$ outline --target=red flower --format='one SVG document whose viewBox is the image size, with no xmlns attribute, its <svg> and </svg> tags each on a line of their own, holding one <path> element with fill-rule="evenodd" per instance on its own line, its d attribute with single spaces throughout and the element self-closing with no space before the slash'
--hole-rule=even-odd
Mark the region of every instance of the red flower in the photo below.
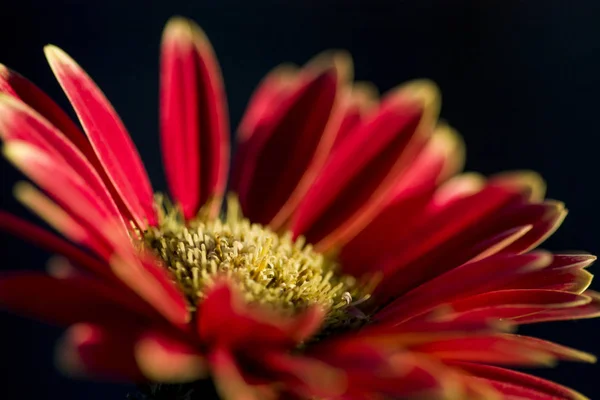
<svg viewBox="0 0 600 400">
<path fill-rule="evenodd" d="M 175 18 L 167 25 L 162 42 L 160 126 L 165 169 L 174 206 L 154 195 L 146 171 L 122 122 L 95 84 L 64 51 L 49 45 L 45 50 L 51 67 L 74 108 L 85 134 L 41 90 L 11 70 L 0 68 L 0 127 L 5 155 L 43 190 L 22 182 L 14 189 L 18 198 L 71 242 L 3 212 L 1 227 L 65 257 L 48 275 L 33 272 L 6 274 L 0 279 L 0 305 L 13 311 L 70 327 L 57 351 L 59 366 L 67 373 L 163 383 L 213 379 L 221 396 L 230 399 L 296 398 L 359 399 L 386 398 L 582 398 L 571 389 L 504 367 L 549 365 L 558 360 L 595 361 L 593 355 L 511 332 L 516 325 L 600 316 L 600 295 L 587 289 L 593 277 L 585 270 L 596 258 L 585 254 L 554 254 L 534 249 L 558 227 L 567 213 L 562 203 L 544 200 L 544 183 L 532 172 L 505 173 L 487 180 L 477 174 L 461 173 L 464 155 L 463 143 L 452 129 L 438 122 L 439 96 L 433 83 L 419 80 L 399 87 L 378 101 L 370 86 L 351 83 L 351 61 L 344 53 L 325 53 L 301 69 L 281 66 L 269 74 L 257 89 L 239 129 L 231 186 L 240 203 L 230 196 L 226 212 L 218 216 L 225 190 L 229 160 L 229 132 L 222 79 L 212 48 L 202 32 L 190 22 Z"/>
</svg>

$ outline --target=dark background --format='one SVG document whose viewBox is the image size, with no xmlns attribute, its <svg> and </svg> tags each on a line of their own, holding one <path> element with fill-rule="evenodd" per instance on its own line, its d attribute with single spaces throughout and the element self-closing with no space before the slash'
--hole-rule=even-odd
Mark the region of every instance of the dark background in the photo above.
<svg viewBox="0 0 600 400">
<path fill-rule="evenodd" d="M 283 61 L 302 63 L 316 53 L 328 48 L 346 48 L 353 53 L 358 80 L 372 80 L 382 92 L 410 78 L 427 77 L 436 81 L 444 92 L 442 116 L 463 134 L 468 148 L 467 168 L 488 174 L 506 169 L 536 169 L 549 181 L 549 197 L 565 201 L 571 212 L 563 226 L 544 246 L 552 250 L 583 249 L 600 254 L 599 235 L 600 231 L 597 118 L 600 86 L 600 4 L 597 0 L 559 1 L 460 0 L 314 1 L 204 1 L 118 2 L 106 1 L 20 1 L 2 2 L 0 21 L 0 61 L 33 80 L 69 111 L 68 105 L 44 60 L 42 46 L 52 42 L 69 52 L 97 82 L 125 121 L 144 159 L 156 189 L 164 190 L 157 135 L 158 47 L 163 24 L 174 13 L 194 18 L 205 30 L 212 41 L 224 72 L 233 127 L 237 125 L 247 100 L 258 81 L 270 68 Z M 52 367 L 53 344 L 61 331 L 8 314 L 0 314 L 0 399 L 123 399 L 129 386 L 70 381 L 57 374 Z M 600 355 L 600 319 L 533 326 L 525 331 Z M 539 371 L 540 375 L 569 385 L 596 399 L 600 394 L 598 366 L 563 364 L 556 369 Z M 42 269 L 48 255 L 5 234 L 2 239 L 2 269 Z M 2 208 L 21 215 L 28 215 L 12 198 L 11 187 L 22 176 L 2 160 Z"/>
</svg>

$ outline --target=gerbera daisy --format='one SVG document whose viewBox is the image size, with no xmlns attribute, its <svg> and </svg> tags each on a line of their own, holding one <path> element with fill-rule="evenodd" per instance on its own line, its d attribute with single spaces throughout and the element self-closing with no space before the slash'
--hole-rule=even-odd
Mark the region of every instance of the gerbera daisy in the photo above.
<svg viewBox="0 0 600 400">
<path fill-rule="evenodd" d="M 16 197 L 69 240 L 3 212 L 0 227 L 65 257 L 46 273 L 6 273 L 0 280 L 0 306 L 23 314 L 69 327 L 57 350 L 57 365 L 67 374 L 126 380 L 142 384 L 144 399 L 207 398 L 210 390 L 225 399 L 488 399 L 493 398 L 582 399 L 576 391 L 506 367 L 546 366 L 558 360 L 595 361 L 593 355 L 513 332 L 521 324 L 594 317 L 600 315 L 600 294 L 587 289 L 593 277 L 585 270 L 596 258 L 586 254 L 552 254 L 535 248 L 558 227 L 567 213 L 562 203 L 544 200 L 544 182 L 533 172 L 509 172 L 487 179 L 472 173 L 462 173 L 464 145 L 451 127 L 437 121 L 440 104 L 437 88 L 429 81 L 414 81 L 396 88 L 379 99 L 370 85 L 352 82 L 350 56 L 340 52 L 324 53 L 301 68 L 282 66 L 269 73 L 253 96 L 237 133 L 238 144 L 228 188 L 229 128 L 221 74 L 211 46 L 202 31 L 191 22 L 177 18 L 167 23 L 161 50 L 160 120 L 162 149 L 170 196 L 154 194 L 143 164 L 123 124 L 100 90 L 73 59 L 57 47 L 47 46 L 44 53 L 76 113 L 83 131 L 30 81 L 0 66 L 0 129 L 6 157 L 36 184 L 17 183 Z"/>
</svg>

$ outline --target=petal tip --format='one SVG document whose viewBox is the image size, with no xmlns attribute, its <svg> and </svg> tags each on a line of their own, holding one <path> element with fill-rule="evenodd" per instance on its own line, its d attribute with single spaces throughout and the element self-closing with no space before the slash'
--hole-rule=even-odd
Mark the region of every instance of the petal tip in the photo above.
<svg viewBox="0 0 600 400">
<path fill-rule="evenodd" d="M 191 42 L 200 43 L 205 42 L 208 40 L 206 35 L 200 26 L 192 20 L 181 16 L 172 16 L 167 22 L 163 31 L 163 42 L 170 41 L 185 43 L 193 43 Z"/>
</svg>

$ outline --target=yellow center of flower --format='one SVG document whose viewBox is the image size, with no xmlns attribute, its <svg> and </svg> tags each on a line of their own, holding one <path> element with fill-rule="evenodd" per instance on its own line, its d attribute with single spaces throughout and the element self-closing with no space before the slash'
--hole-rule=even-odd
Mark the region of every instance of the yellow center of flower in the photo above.
<svg viewBox="0 0 600 400">
<path fill-rule="evenodd" d="M 368 298 L 368 291 L 351 276 L 338 274 L 335 260 L 317 252 L 301 237 L 294 240 L 290 231 L 280 234 L 264 226 L 252 223 L 241 215 L 240 208 L 236 200 L 231 196 L 227 203 L 227 212 L 220 218 L 209 218 L 206 210 L 201 210 L 197 217 L 185 224 L 180 212 L 172 207 L 162 206 L 158 225 L 143 232 L 143 243 L 157 253 L 172 273 L 178 285 L 185 294 L 192 309 L 201 301 L 207 288 L 221 275 L 227 276 L 237 283 L 248 302 L 269 305 L 286 313 L 292 314 L 314 304 L 322 305 L 328 311 L 326 325 L 338 327 L 354 324 L 363 317 L 354 305 Z"/>
</svg>

